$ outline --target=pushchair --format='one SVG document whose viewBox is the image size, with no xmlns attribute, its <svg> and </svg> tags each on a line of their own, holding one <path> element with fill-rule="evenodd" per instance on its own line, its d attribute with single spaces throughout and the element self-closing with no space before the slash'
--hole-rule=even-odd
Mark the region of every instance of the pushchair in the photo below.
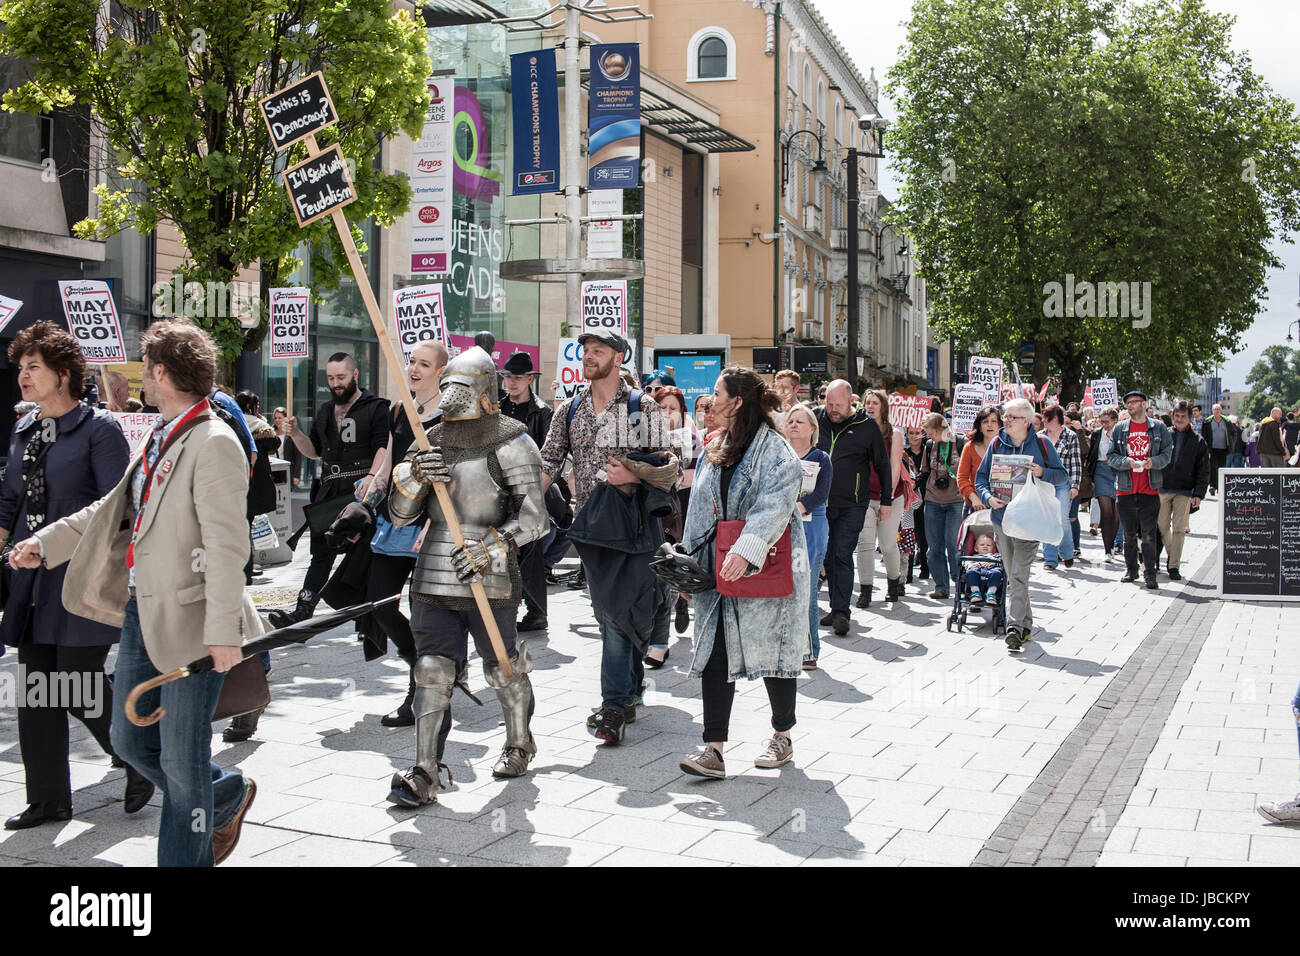
<svg viewBox="0 0 1300 956">
<path fill-rule="evenodd" d="M 959 575 L 954 587 L 954 602 L 952 611 L 947 621 L 947 630 L 951 631 L 955 627 L 960 634 L 966 626 L 970 612 L 980 613 L 986 610 L 990 611 L 995 635 L 1006 633 L 1006 571 L 1000 554 L 978 554 L 975 550 L 976 539 L 983 534 L 994 535 L 995 529 L 991 511 L 967 511 L 959 531 Z M 965 581 L 967 569 L 979 563 L 992 563 L 1003 569 L 1003 582 L 995 591 L 993 598 L 983 605 L 971 605 L 971 589 Z"/>
</svg>

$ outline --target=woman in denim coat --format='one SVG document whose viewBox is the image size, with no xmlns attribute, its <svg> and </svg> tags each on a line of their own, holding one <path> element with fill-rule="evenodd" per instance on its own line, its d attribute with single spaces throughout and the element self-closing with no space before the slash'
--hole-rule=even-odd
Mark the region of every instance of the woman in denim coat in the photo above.
<svg viewBox="0 0 1300 956">
<path fill-rule="evenodd" d="M 713 422 L 723 433 L 711 444 L 697 469 L 683 534 L 686 551 L 699 551 L 700 564 L 728 582 L 761 570 L 771 547 L 789 529 L 795 593 L 783 598 L 723 598 L 713 589 L 695 597 L 695 655 L 690 674 L 702 679 L 704 747 L 680 760 L 683 772 L 717 779 L 725 776 L 722 750 L 727 739 L 736 679 L 764 679 L 772 709 L 773 736 L 754 764 L 761 768 L 777 768 L 793 758 L 789 732 L 795 722 L 796 678 L 801 674 L 808 614 L 810 574 L 801 518 L 796 506 L 802 482 L 802 467 L 795 453 L 773 425 L 770 414 L 779 408 L 779 397 L 750 369 L 734 365 L 724 370 L 714 387 Z M 720 520 L 744 520 L 743 530 L 720 568 L 714 568 L 713 537 Z"/>
</svg>

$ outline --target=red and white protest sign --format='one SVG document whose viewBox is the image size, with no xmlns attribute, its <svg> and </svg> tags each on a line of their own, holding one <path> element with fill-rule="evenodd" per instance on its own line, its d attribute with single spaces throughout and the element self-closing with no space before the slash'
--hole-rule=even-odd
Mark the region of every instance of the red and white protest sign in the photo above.
<svg viewBox="0 0 1300 956">
<path fill-rule="evenodd" d="M 409 363 L 413 349 L 423 340 L 434 340 L 447 344 L 447 338 L 443 300 L 443 287 L 441 282 L 407 287 L 394 291 L 394 306 L 398 335 L 405 360 Z"/>
<path fill-rule="evenodd" d="M 23 301 L 0 295 L 0 331 L 1 333 L 22 306 Z"/>
<path fill-rule="evenodd" d="M 61 304 L 71 332 L 76 339 L 88 364 L 123 364 L 126 360 L 120 323 L 113 298 L 107 282 L 102 280 L 82 280 L 68 281 L 60 280 L 58 284 Z"/>
<path fill-rule="evenodd" d="M 931 410 L 932 401 L 929 397 L 892 394 L 888 396 L 889 408 L 889 421 L 892 426 L 899 429 L 920 428 L 924 418 Z"/>
<path fill-rule="evenodd" d="M 280 287 L 270 289 L 269 298 L 271 317 L 271 359 L 289 359 L 309 356 L 307 338 L 308 313 L 310 293 L 307 287 Z"/>
</svg>

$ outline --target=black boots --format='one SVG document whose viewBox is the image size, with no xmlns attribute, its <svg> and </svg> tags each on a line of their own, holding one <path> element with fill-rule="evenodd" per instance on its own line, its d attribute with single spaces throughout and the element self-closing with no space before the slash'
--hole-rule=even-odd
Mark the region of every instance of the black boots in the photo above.
<svg viewBox="0 0 1300 956">
<path fill-rule="evenodd" d="M 130 766 L 126 764 L 126 786 L 124 796 L 124 809 L 127 814 L 134 814 L 145 807 L 154 794 L 155 790 L 154 784 Z"/>
<path fill-rule="evenodd" d="M 872 585 L 863 585 L 860 589 L 860 594 L 856 604 L 857 609 L 865 609 L 870 607 L 872 598 Z"/>
<path fill-rule="evenodd" d="M 900 578 L 888 579 L 888 587 L 886 600 L 890 602 L 900 601 L 905 597 L 904 584 L 900 574 Z"/>
<path fill-rule="evenodd" d="M 267 617 L 273 627 L 278 629 L 312 618 L 318 598 L 313 592 L 303 589 L 299 593 L 294 611 L 288 612 L 278 609 L 268 612 Z"/>
<path fill-rule="evenodd" d="M 223 741 L 228 743 L 233 742 L 242 742 L 247 740 L 256 732 L 263 707 L 251 712 L 234 717 L 223 733 Z"/>
<path fill-rule="evenodd" d="M 416 722 L 412 707 L 416 689 L 415 681 L 412 675 L 405 699 L 397 709 L 381 718 L 381 725 L 388 727 L 402 727 L 413 726 Z"/>
</svg>

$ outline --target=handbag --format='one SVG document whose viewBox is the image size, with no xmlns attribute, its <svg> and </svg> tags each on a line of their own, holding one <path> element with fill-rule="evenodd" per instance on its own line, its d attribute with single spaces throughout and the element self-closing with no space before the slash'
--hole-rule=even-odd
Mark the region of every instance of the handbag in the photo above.
<svg viewBox="0 0 1300 956">
<path fill-rule="evenodd" d="M 213 715 L 213 721 L 243 715 L 266 707 L 271 702 L 265 667 L 259 654 L 245 659 L 226 672 L 216 709 Z"/>
<path fill-rule="evenodd" d="M 786 598 L 794 595 L 794 585 L 789 524 L 778 539 L 769 549 L 766 560 L 761 568 L 734 581 L 725 581 L 718 572 L 716 589 L 721 596 L 731 597 Z M 741 535 L 746 522 L 742 520 L 724 520 L 718 522 L 715 540 L 714 569 L 719 572 L 732 546 Z"/>
<path fill-rule="evenodd" d="M 414 547 L 423 526 L 419 523 L 411 523 L 399 528 L 394 526 L 392 522 L 382 515 L 377 515 L 374 532 L 370 544 L 371 552 L 389 556 L 410 558 L 415 556 Z"/>
</svg>

